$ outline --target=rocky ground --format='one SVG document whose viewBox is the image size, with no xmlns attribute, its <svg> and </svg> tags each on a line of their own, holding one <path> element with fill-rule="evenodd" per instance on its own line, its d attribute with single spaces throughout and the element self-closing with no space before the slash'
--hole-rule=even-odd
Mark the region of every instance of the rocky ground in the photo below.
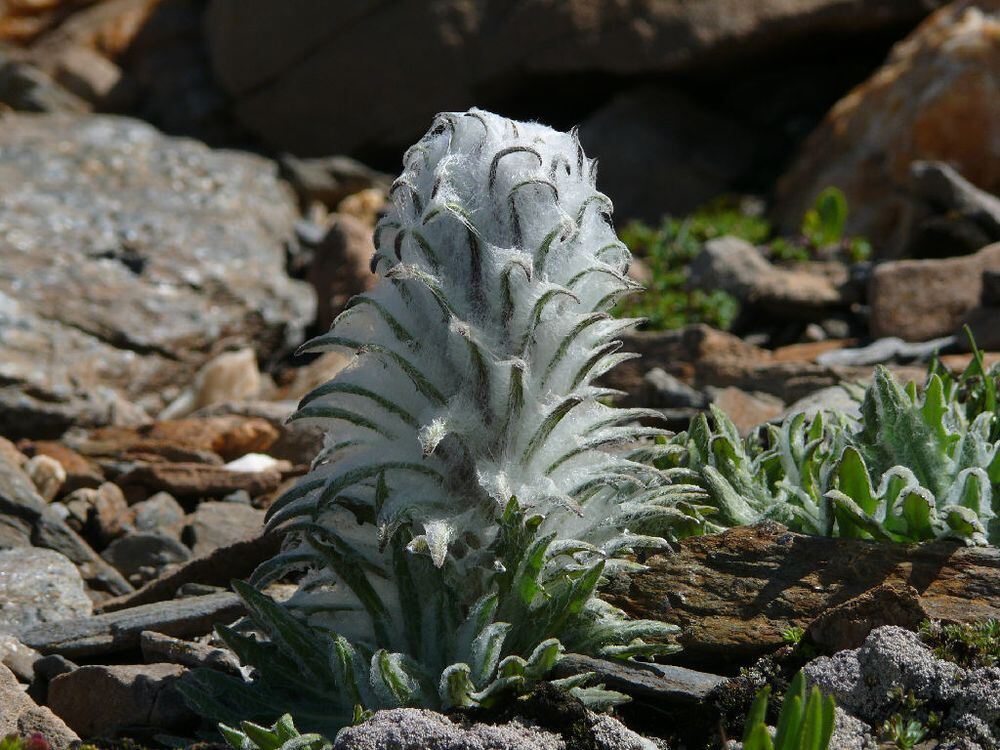
<svg viewBox="0 0 1000 750">
<path fill-rule="evenodd" d="M 641 22 L 612 2 L 435 3 L 431 13 L 410 3 L 315 4 L 291 15 L 248 0 L 106 0 L 99 2 L 0 0 L 0 734 L 41 732 L 59 750 L 83 739 L 130 737 L 148 745 L 205 731 L 175 686 L 195 666 L 240 674 L 239 662 L 212 636 L 212 626 L 239 618 L 243 606 L 227 586 L 275 553 L 281 540 L 260 534 L 269 503 L 305 471 L 323 440 L 314 428 L 286 421 L 303 395 L 347 364 L 341 356 L 295 357 L 308 335 L 324 330 L 351 296 L 371 286 L 372 231 L 392 178 L 342 153 L 385 167 L 442 106 L 492 106 L 580 127 L 587 151 L 602 158 L 602 184 L 626 219 L 685 212 L 726 191 L 768 193 L 767 214 L 785 236 L 794 237 L 818 190 L 836 184 L 852 206 L 846 231 L 868 238 L 874 255 L 864 262 L 837 254 L 788 262 L 767 246 L 725 235 L 707 241 L 685 273 L 689 288 L 732 294 L 741 312 L 729 333 L 703 324 L 630 334 L 626 348 L 643 354 L 608 376 L 629 403 L 659 408 L 675 430 L 714 403 L 743 431 L 795 411 L 857 408 L 839 384 L 863 381 L 883 362 L 905 379 L 921 379 L 935 350 L 955 369 L 969 361 L 965 324 L 993 362 L 1000 353 L 1000 6 L 990 0 L 649 3 Z M 571 655 L 560 671 L 596 671 L 605 684 L 634 698 L 613 720 L 539 694 L 502 717 L 390 711 L 338 738 L 336 748 L 701 748 L 736 736 L 752 694 L 766 682 L 782 686 L 797 668 L 838 699 L 838 747 L 876 748 L 886 720 L 937 717 L 940 739 L 919 747 L 1000 748 L 999 667 L 955 664 L 914 633 L 925 619 L 968 624 L 1000 617 L 1000 560 L 995 549 L 917 548 L 805 537 L 764 525 L 686 541 L 641 574 L 615 580 L 604 595 L 631 614 L 678 623 L 684 649 L 667 664 L 626 667 Z M 845 59 L 836 72 L 820 60 L 833 50 Z M 632 274 L 648 284 L 650 271 L 639 257 Z M 806 640 L 787 645 L 795 627 Z"/>
</svg>

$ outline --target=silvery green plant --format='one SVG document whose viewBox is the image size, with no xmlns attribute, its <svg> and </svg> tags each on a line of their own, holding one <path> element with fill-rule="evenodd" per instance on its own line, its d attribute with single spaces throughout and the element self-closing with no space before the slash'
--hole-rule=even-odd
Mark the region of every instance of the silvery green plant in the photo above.
<svg viewBox="0 0 1000 750">
<path fill-rule="evenodd" d="M 670 441 L 675 450 L 662 460 L 672 466 L 671 472 L 702 488 L 704 495 L 691 501 L 713 507 L 717 511 L 703 531 L 773 519 L 804 533 L 905 542 L 950 538 L 973 544 L 1000 545 L 1000 525 L 997 520 L 1000 485 L 1000 439 L 993 436 L 997 417 L 989 399 L 990 375 L 982 368 L 977 392 L 966 374 L 955 380 L 933 369 L 924 387 L 901 387 L 888 370 L 879 366 L 861 401 L 860 417 L 856 419 L 840 413 L 818 413 L 811 421 L 799 413 L 742 440 L 729 419 L 718 410 L 694 420 L 690 429 Z"/>
<path fill-rule="evenodd" d="M 376 228 L 373 267 L 383 278 L 372 291 L 355 297 L 328 332 L 306 345 L 306 352 L 344 349 L 356 353 L 352 365 L 305 397 L 294 417 L 326 427 L 326 444 L 306 477 L 269 509 L 268 529 L 287 532 L 283 553 L 261 566 L 250 584 L 238 584 L 253 626 L 268 638 L 224 628 L 220 635 L 256 673 L 251 683 L 204 672 L 186 690 L 197 708 L 224 721 L 265 720 L 287 710 L 303 730 L 329 733 L 355 720 L 362 710 L 414 705 L 441 708 L 483 705 L 544 677 L 564 648 L 617 659 L 673 650 L 662 641 L 677 629 L 662 623 L 631 620 L 593 595 L 604 576 L 616 570 L 641 568 L 630 553 L 663 547 L 674 526 L 699 522 L 698 507 L 688 502 L 690 491 L 651 465 L 661 447 L 649 442 L 663 431 L 638 422 L 659 415 L 644 409 L 615 409 L 601 402 L 613 393 L 594 381 L 625 358 L 618 335 L 635 321 L 611 318 L 609 307 L 637 287 L 625 274 L 631 257 L 612 229 L 610 200 L 595 188 L 596 164 L 585 157 L 576 135 L 473 110 L 439 115 L 430 131 L 404 155 L 404 170 L 390 190 L 391 208 Z M 302 575 L 296 594 L 280 605 L 261 592 L 269 583 L 294 572 Z M 563 686 L 600 705 L 615 696 L 572 680 Z"/>
</svg>

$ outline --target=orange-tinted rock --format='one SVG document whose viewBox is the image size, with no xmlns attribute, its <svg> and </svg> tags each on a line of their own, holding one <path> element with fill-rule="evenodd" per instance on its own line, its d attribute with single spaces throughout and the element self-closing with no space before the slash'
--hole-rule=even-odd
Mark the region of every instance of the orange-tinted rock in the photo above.
<svg viewBox="0 0 1000 750">
<path fill-rule="evenodd" d="M 246 490 L 252 498 L 273 491 L 282 482 L 279 471 L 269 470 L 254 472 L 234 471 L 221 467 L 187 463 L 159 463 L 136 466 L 117 480 L 122 487 L 133 486 L 141 487 L 151 492 L 164 491 L 178 498 L 194 498 L 221 497 L 239 490 Z"/>
<path fill-rule="evenodd" d="M 62 443 L 51 441 L 22 441 L 17 445 L 27 456 L 45 455 L 54 459 L 61 464 L 66 473 L 66 477 L 62 490 L 68 493 L 80 488 L 97 488 L 103 480 L 103 475 L 100 469 L 77 452 Z"/>
<path fill-rule="evenodd" d="M 308 273 L 307 279 L 317 292 L 317 312 L 316 325 L 318 329 L 325 332 L 350 298 L 373 287 L 377 279 L 368 266 L 375 251 L 371 228 L 359 219 L 346 215 L 337 215 L 335 221 L 318 247 Z"/>
<path fill-rule="evenodd" d="M 978 187 L 993 193 L 1000 192 L 1000 48 L 1000 5 L 994 0 L 959 0 L 936 12 L 894 48 L 882 68 L 837 103 L 805 143 L 800 156 L 778 184 L 775 216 L 782 230 L 794 232 L 821 189 L 833 185 L 844 190 L 850 207 L 848 230 L 871 238 L 877 254 L 890 258 L 900 253 L 904 241 L 906 200 L 903 188 L 909 184 L 909 167 L 914 160 L 944 160 Z"/>
</svg>

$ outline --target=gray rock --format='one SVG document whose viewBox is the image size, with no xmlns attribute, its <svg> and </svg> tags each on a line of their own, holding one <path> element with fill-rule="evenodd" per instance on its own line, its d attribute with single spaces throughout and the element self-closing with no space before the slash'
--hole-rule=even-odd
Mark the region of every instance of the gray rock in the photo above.
<svg viewBox="0 0 1000 750">
<path fill-rule="evenodd" d="M 89 617 L 35 626 L 15 633 L 23 643 L 45 654 L 58 653 L 69 658 L 76 659 L 131 650 L 139 647 L 142 631 L 153 631 L 177 637 L 205 636 L 216 623 L 232 622 L 245 612 L 240 598 L 231 592 L 152 603 Z"/>
<path fill-rule="evenodd" d="M 113 566 L 134 585 L 139 585 L 155 578 L 170 566 L 184 562 L 191 558 L 191 551 L 177 539 L 157 532 L 139 532 L 114 540 L 102 554 L 103 559 Z"/>
<path fill-rule="evenodd" d="M 197 722 L 197 718 L 186 705 L 176 686 L 177 681 L 187 670 L 181 666 L 165 663 L 161 664 L 137 665 L 85 666 L 54 678 L 48 686 L 48 704 L 52 711 L 83 737 L 111 737 L 123 729 L 131 727 L 154 728 L 181 733 L 189 729 Z"/>
<path fill-rule="evenodd" d="M 646 402 L 652 408 L 672 408 L 683 407 L 699 409 L 706 408 L 710 402 L 710 398 L 705 394 L 696 390 L 682 381 L 657 366 L 644 373 L 643 380 L 646 390 Z"/>
<path fill-rule="evenodd" d="M 727 678 L 681 667 L 651 663 L 622 663 L 575 654 L 565 654 L 558 662 L 552 675 L 556 678 L 591 672 L 595 674 L 594 682 L 603 684 L 609 689 L 624 693 L 636 699 L 655 703 L 659 705 L 693 705 L 704 699 L 715 687 L 725 682 Z"/>
<path fill-rule="evenodd" d="M 35 674 L 35 665 L 41 657 L 35 650 L 24 645 L 16 638 L 9 634 L 0 632 L 0 664 L 6 667 L 22 682 L 30 682 Z"/>
<path fill-rule="evenodd" d="M 395 709 L 378 712 L 363 724 L 343 730 L 337 737 L 333 746 L 334 750 L 472 750 L 570 750 L 561 736 L 517 720 L 501 725 L 475 724 L 464 728 L 442 715 L 428 710 L 410 709 Z M 592 729 L 598 750 L 656 750 L 656 745 L 625 728 L 621 723 L 611 717 L 592 715 Z"/>
<path fill-rule="evenodd" d="M 783 314 L 810 315 L 845 306 L 847 301 L 840 289 L 849 282 L 846 267 L 838 274 L 813 272 L 800 268 L 788 269 L 771 264 L 752 244 L 735 237 L 726 236 L 708 241 L 689 266 L 689 280 L 694 287 L 709 290 L 720 289 L 733 295 L 745 305 L 771 310 L 780 310 Z M 836 281 L 830 275 L 840 276 Z"/>
<path fill-rule="evenodd" d="M 162 408 L 210 357 L 221 334 L 253 346 L 263 360 L 299 341 L 316 308 L 309 285 L 291 280 L 285 273 L 285 242 L 292 237 L 297 211 L 291 192 L 277 180 L 274 165 L 258 157 L 210 149 L 192 141 L 167 138 L 145 124 L 124 118 L 13 114 L 5 117 L 0 137 L 0 260 L 5 270 L 0 289 L 0 433 L 19 435 L 40 430 L 56 436 L 73 424 L 110 423 L 113 397 L 92 395 L 101 386 L 123 402 L 139 402 L 152 413 Z"/>
<path fill-rule="evenodd" d="M 29 696 L 24 693 L 11 671 L 0 663 L 0 711 L 0 736 L 15 734 L 25 737 L 37 732 L 43 735 L 54 750 L 68 750 L 70 744 L 81 739 L 63 721 L 47 708 L 38 706 Z"/>
<path fill-rule="evenodd" d="M 302 204 L 306 206 L 315 201 L 323 204 L 331 209 L 335 209 L 340 201 L 347 196 L 368 188 L 380 188 L 388 191 L 393 178 L 389 175 L 378 172 L 355 160 L 345 156 L 331 156 L 307 159 L 298 158 L 286 153 L 280 159 L 281 174 L 294 188 Z"/>
<path fill-rule="evenodd" d="M 35 625 L 91 615 L 92 603 L 85 591 L 83 581 L 77 568 L 63 555 L 52 550 L 32 548 L 0 551 L 0 630 L 12 632 Z"/>
<path fill-rule="evenodd" d="M 98 556 L 90 546 L 71 529 L 52 507 L 46 505 L 25 474 L 0 451 L 0 532 L 6 530 L 15 543 L 9 546 L 35 546 L 51 549 L 64 555 L 78 567 L 81 575 L 91 588 L 116 594 L 131 592 L 132 587 L 117 571 Z"/>
<path fill-rule="evenodd" d="M 204 556 L 216 549 L 227 546 L 238 541 L 249 539 L 259 535 L 263 527 L 265 511 L 237 503 L 214 501 L 208 501 L 200 504 L 188 518 L 183 537 L 193 551 L 195 556 Z"/>
<path fill-rule="evenodd" d="M 1000 199 L 972 184 L 946 162 L 916 161 L 911 166 L 911 191 L 913 200 L 909 218 L 909 236 L 907 240 L 907 254 L 911 257 L 948 257 L 968 254 L 1000 239 Z"/>
<path fill-rule="evenodd" d="M 956 342 L 954 335 L 928 341 L 911 343 L 896 337 L 881 338 L 864 347 L 836 349 L 821 353 L 815 358 L 818 364 L 829 367 L 840 366 L 870 366 L 876 364 L 895 362 L 920 362 L 929 360 L 933 355 Z"/>
<path fill-rule="evenodd" d="M 178 502 L 169 494 L 165 492 L 158 492 L 146 500 L 137 503 L 131 507 L 134 514 L 134 528 L 139 532 L 154 532 L 173 537 L 179 538 L 185 517 L 185 512 Z"/>
<path fill-rule="evenodd" d="M 963 748 L 996 747 L 1000 737 L 1000 668 L 990 667 L 967 671 L 950 662 L 936 658 L 914 633 L 895 626 L 885 626 L 873 631 L 860 648 L 841 652 L 831 657 L 820 657 L 803 667 L 807 680 L 835 698 L 839 707 L 871 726 L 878 726 L 898 709 L 889 695 L 891 689 L 901 690 L 905 694 L 912 692 L 917 699 L 931 705 L 943 716 L 942 729 L 946 736 L 953 736 L 970 744 L 945 744 L 944 747 Z"/>
<path fill-rule="evenodd" d="M 176 638 L 151 631 L 146 631 L 140 634 L 140 645 L 144 661 L 148 663 L 170 663 L 177 664 L 190 668 L 210 668 L 237 676 L 242 675 L 239 659 L 230 650 Z"/>
</svg>

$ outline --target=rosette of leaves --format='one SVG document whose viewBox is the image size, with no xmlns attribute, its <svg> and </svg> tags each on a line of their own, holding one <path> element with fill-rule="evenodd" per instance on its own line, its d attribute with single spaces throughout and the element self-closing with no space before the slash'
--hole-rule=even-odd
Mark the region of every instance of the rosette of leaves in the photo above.
<svg viewBox="0 0 1000 750">
<path fill-rule="evenodd" d="M 221 636 L 256 673 L 250 683 L 204 672 L 186 690 L 200 711 L 230 723 L 244 719 L 269 722 L 286 710 L 304 730 L 330 733 L 354 720 L 361 710 L 414 705 L 436 708 L 481 705 L 543 677 L 564 649 L 622 659 L 673 650 L 662 640 L 676 629 L 662 623 L 631 620 L 593 595 L 610 571 L 640 567 L 631 552 L 662 547 L 674 526 L 698 522 L 698 511 L 680 486 L 650 463 L 665 447 L 637 442 L 663 432 L 638 423 L 656 412 L 608 407 L 601 400 L 613 394 L 593 381 L 626 357 L 616 336 L 633 323 L 607 314 L 617 300 L 637 287 L 626 275 L 630 256 L 611 226 L 611 201 L 595 189 L 596 165 L 586 157 L 575 136 L 473 110 L 440 115 L 427 135 L 404 155 L 404 171 L 390 189 L 391 208 L 376 228 L 373 267 L 383 278 L 372 291 L 355 297 L 326 334 L 305 345 L 306 352 L 346 349 L 356 356 L 335 378 L 306 396 L 293 419 L 317 422 L 327 428 L 326 444 L 305 478 L 269 508 L 268 529 L 287 533 L 283 552 L 259 568 L 250 584 L 237 585 L 260 637 L 224 628 Z M 280 605 L 260 592 L 267 584 L 291 573 L 301 576 L 297 592 Z M 577 680 L 564 686 L 599 704 L 611 700 L 605 691 L 581 688 Z"/>
<path fill-rule="evenodd" d="M 803 533 L 907 542 L 952 538 L 975 544 L 1000 544 L 1000 526 L 996 520 L 1000 474 L 1000 440 L 993 437 L 996 415 L 989 407 L 989 392 L 973 392 L 969 399 L 970 383 L 965 375 L 955 381 L 932 370 L 924 387 L 901 387 L 886 368 L 878 367 L 863 397 L 858 420 L 838 413 L 819 413 L 809 421 L 800 413 L 742 439 L 729 419 L 719 411 L 695 419 L 689 431 L 673 438 L 674 451 L 664 461 L 705 492 L 699 502 L 718 510 L 711 522 L 723 527 L 775 520 Z"/>
</svg>

